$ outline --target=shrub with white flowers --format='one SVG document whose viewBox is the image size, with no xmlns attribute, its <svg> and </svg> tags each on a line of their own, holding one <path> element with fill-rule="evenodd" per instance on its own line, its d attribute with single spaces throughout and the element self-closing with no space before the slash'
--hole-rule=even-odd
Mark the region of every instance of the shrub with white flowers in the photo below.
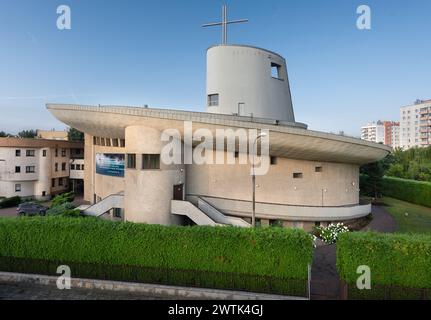
<svg viewBox="0 0 431 320">
<path fill-rule="evenodd" d="M 349 232 L 349 229 L 342 223 L 338 223 L 336 224 L 332 223 L 325 227 L 320 227 L 322 226 L 316 227 L 316 228 L 319 238 L 321 238 L 324 242 L 328 244 L 332 244 L 336 242 L 338 238 L 339 235 L 343 233 Z"/>
</svg>

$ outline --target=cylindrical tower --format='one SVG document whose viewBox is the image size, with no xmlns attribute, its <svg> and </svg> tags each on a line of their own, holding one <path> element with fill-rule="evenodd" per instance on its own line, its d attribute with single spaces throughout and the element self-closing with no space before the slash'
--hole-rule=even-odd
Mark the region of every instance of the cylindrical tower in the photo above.
<svg viewBox="0 0 431 320">
<path fill-rule="evenodd" d="M 35 198 L 42 200 L 46 200 L 50 197 L 51 185 L 52 156 L 51 148 L 45 148 L 43 149 L 39 149 L 37 153 L 39 165 L 38 170 L 38 179 L 35 183 L 34 192 Z"/>
<path fill-rule="evenodd" d="M 166 143 L 161 140 L 161 131 L 152 128 L 140 126 L 130 126 L 125 129 L 126 147 L 126 158 L 134 157 L 134 166 L 127 165 L 125 172 L 125 192 L 124 196 L 125 210 L 125 219 L 126 221 L 166 225 L 179 224 L 181 218 L 171 214 L 171 201 L 178 192 L 178 187 L 182 192 L 178 196 L 181 201 L 184 197 L 185 172 L 184 164 L 171 165 L 167 165 L 162 162 L 161 155 L 163 147 Z"/>
<path fill-rule="evenodd" d="M 292 104 L 286 63 L 285 59 L 278 54 L 256 47 L 236 45 L 220 45 L 211 47 L 207 51 L 207 112 L 264 118 L 290 122 L 295 122 Z"/>
</svg>

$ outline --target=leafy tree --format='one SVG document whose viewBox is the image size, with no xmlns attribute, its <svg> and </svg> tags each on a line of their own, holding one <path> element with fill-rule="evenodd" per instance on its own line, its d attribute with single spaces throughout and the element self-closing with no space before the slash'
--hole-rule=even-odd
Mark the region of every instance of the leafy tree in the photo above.
<svg viewBox="0 0 431 320">
<path fill-rule="evenodd" d="M 0 131 L 0 137 L 12 137 L 14 136 L 10 134 L 3 131 Z"/>
<path fill-rule="evenodd" d="M 400 149 L 396 149 L 393 153 L 393 157 L 394 159 L 393 163 L 388 170 L 386 174 L 389 176 L 399 177 L 409 179 L 425 181 L 431 181 L 431 147 L 423 148 L 419 148 L 417 147 L 404 151 Z"/>
<path fill-rule="evenodd" d="M 360 182 L 361 186 L 360 186 L 362 193 L 371 196 L 375 198 L 380 198 L 382 194 L 382 190 L 383 178 L 386 172 L 393 162 L 394 160 L 392 154 L 390 154 L 380 161 L 364 165 L 360 168 L 361 180 Z"/>
<path fill-rule="evenodd" d="M 78 129 L 73 128 L 69 128 L 68 131 L 68 140 L 71 141 L 84 141 L 84 136 L 83 132 L 76 130 Z"/>
<path fill-rule="evenodd" d="M 38 135 L 37 134 L 36 130 L 30 129 L 32 130 L 23 130 L 19 132 L 17 136 L 20 138 L 34 138 Z"/>
<path fill-rule="evenodd" d="M 403 178 L 405 178 L 405 175 L 404 168 L 401 164 L 397 163 L 396 163 L 391 166 L 390 167 L 386 173 L 386 175 L 394 177 Z"/>
</svg>

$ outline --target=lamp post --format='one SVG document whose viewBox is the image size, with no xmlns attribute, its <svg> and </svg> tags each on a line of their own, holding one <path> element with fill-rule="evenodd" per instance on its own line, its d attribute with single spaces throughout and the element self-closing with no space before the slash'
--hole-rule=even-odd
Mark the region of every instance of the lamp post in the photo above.
<svg viewBox="0 0 431 320">
<path fill-rule="evenodd" d="M 255 216 L 255 201 L 256 185 L 255 166 L 255 159 L 256 149 L 257 145 L 256 144 L 257 140 L 268 135 L 265 133 L 260 133 L 255 139 L 253 143 L 253 152 L 252 171 L 252 225 L 253 229 L 256 225 Z"/>
<path fill-rule="evenodd" d="M 321 199 L 321 205 L 323 208 L 324 204 L 324 193 L 328 192 L 327 191 L 327 189 L 325 188 L 320 190 L 322 191 Z"/>
</svg>

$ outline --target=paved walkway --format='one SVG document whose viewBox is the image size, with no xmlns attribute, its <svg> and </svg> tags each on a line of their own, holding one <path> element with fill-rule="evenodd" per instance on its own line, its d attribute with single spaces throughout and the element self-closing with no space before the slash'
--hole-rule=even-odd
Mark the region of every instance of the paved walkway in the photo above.
<svg viewBox="0 0 431 320">
<path fill-rule="evenodd" d="M 73 288 L 69 290 L 58 290 L 55 286 L 47 285 L 40 285 L 22 282 L 18 283 L 0 283 L 0 300 L 158 300 L 158 298 L 146 296 L 141 294 L 115 291 L 106 291 L 94 289 L 89 289 Z"/>
<path fill-rule="evenodd" d="M 311 272 L 311 298 L 316 300 L 323 299 L 339 299 L 339 291 L 340 281 L 338 273 L 336 269 L 336 245 L 324 245 L 321 242 L 315 250 Z M 363 231 L 373 230 L 379 232 L 393 232 L 397 230 L 397 225 L 395 219 L 386 211 L 384 206 L 373 206 L 372 209 L 373 219 L 370 224 L 365 227 Z"/>
<path fill-rule="evenodd" d="M 398 229 L 396 221 L 393 216 L 386 211 L 385 206 L 372 206 L 373 220 L 361 231 L 369 231 L 371 230 L 384 233 L 393 233 Z"/>
</svg>

